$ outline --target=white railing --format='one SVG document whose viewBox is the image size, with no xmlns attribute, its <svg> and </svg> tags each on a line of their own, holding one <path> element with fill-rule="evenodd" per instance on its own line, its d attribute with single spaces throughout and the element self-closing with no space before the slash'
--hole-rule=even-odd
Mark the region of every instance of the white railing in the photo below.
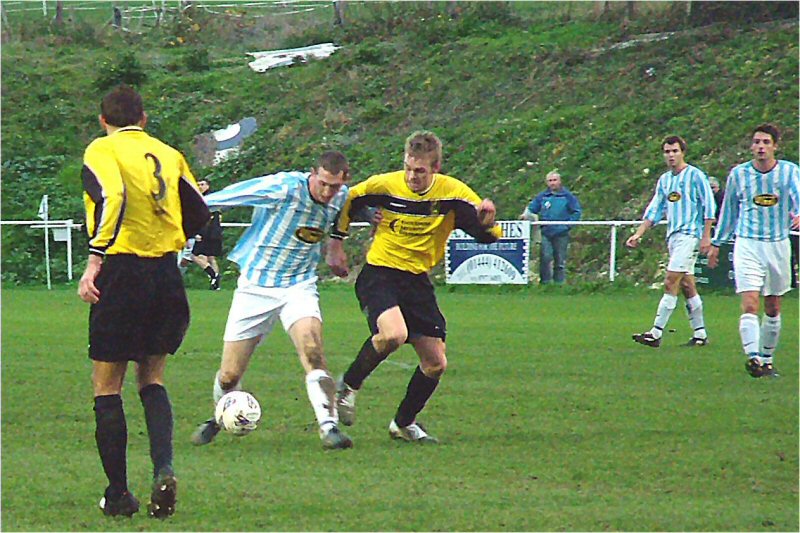
<svg viewBox="0 0 800 533">
<path fill-rule="evenodd" d="M 622 226 L 638 226 L 642 223 L 641 219 L 636 221 L 529 221 L 530 225 L 541 226 L 551 225 L 590 226 L 610 226 L 609 263 L 609 281 L 614 282 L 616 275 L 616 258 L 617 236 L 617 229 Z M 658 225 L 664 225 L 667 221 L 661 221 Z"/>
<path fill-rule="evenodd" d="M 73 219 L 61 220 L 40 220 L 22 220 L 0 221 L 0 225 L 13 225 L 28 226 L 32 229 L 44 229 L 44 242 L 47 284 L 49 290 L 52 288 L 50 266 L 49 237 L 49 233 L 52 229 L 55 241 L 66 242 L 67 277 L 70 282 L 73 278 L 72 247 L 72 230 L 81 229 L 82 225 L 73 223 Z"/>
</svg>

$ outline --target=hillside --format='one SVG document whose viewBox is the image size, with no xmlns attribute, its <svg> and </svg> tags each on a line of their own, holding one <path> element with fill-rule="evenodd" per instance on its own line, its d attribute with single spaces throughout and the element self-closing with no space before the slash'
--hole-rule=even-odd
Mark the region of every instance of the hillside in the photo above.
<svg viewBox="0 0 800 533">
<path fill-rule="evenodd" d="M 119 32 L 75 11 L 61 28 L 38 19 L 8 17 L 2 49 L 2 219 L 33 219 L 42 193 L 50 194 L 52 217 L 82 219 L 80 171 L 82 148 L 99 133 L 96 118 L 100 96 L 113 80 L 138 81 L 150 118 L 148 130 L 184 151 L 193 164 L 192 138 L 250 115 L 258 118 L 259 128 L 240 157 L 213 169 L 194 167 L 196 175 L 212 175 L 216 186 L 281 169 L 307 168 L 322 148 L 341 148 L 351 160 L 357 182 L 376 172 L 400 168 L 403 139 L 416 128 L 436 130 L 445 143 L 444 171 L 469 183 L 479 194 L 495 199 L 501 218 L 516 218 L 529 198 L 543 188 L 545 172 L 558 167 L 570 189 L 582 200 L 585 220 L 638 219 L 662 167 L 659 142 L 667 134 L 678 133 L 688 140 L 690 162 L 723 179 L 731 165 L 748 158 L 749 133 L 758 122 L 773 120 L 784 129 L 781 157 L 797 161 L 798 19 L 690 24 L 674 3 L 640 5 L 636 16 L 628 21 L 619 9 L 598 16 L 588 3 L 481 3 L 452 5 L 448 3 L 364 4 L 349 2 L 344 26 L 331 25 L 332 12 L 320 9 L 301 19 L 249 16 L 243 9 L 217 13 L 193 8 L 141 34 Z M 41 235 L 4 227 L 2 247 L 3 282 L 42 280 Z M 245 52 L 305 45 L 332 41 L 343 47 L 328 59 L 257 74 L 248 68 Z M 575 230 L 570 263 L 574 280 L 593 281 L 607 277 L 608 230 Z M 640 251 L 618 254 L 618 269 L 623 279 L 652 281 L 666 252 L 657 229 Z M 652 32 L 672 32 L 663 39 L 620 47 L 613 46 Z M 247 213 L 235 213 L 226 220 L 246 220 Z M 74 250 L 82 259 L 82 236 Z"/>
</svg>

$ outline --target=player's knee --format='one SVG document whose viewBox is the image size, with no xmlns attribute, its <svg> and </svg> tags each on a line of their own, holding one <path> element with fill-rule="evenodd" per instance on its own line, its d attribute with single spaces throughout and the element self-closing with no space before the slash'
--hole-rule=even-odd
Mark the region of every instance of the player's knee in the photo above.
<svg viewBox="0 0 800 533">
<path fill-rule="evenodd" d="M 233 390 L 238 384 L 241 378 L 240 375 L 231 371 L 221 370 L 219 373 L 219 383 L 221 388 L 226 391 Z"/>
<path fill-rule="evenodd" d="M 303 347 L 303 353 L 310 366 L 315 369 L 325 369 L 326 366 L 322 346 L 319 342 L 312 342 L 308 343 L 305 343 Z"/>
<path fill-rule="evenodd" d="M 400 348 L 407 340 L 407 335 L 399 334 L 388 338 L 386 344 L 389 351 L 393 352 Z"/>
<path fill-rule="evenodd" d="M 769 299 L 765 299 L 764 308 L 766 315 L 772 317 L 778 316 L 780 313 L 780 302 Z"/>
<path fill-rule="evenodd" d="M 380 332 L 377 339 L 376 348 L 381 353 L 391 353 L 397 350 L 406 342 L 408 334 L 406 328 L 400 328 L 384 332 Z"/>
<path fill-rule="evenodd" d="M 421 369 L 426 376 L 433 379 L 440 379 L 446 371 L 447 365 L 447 361 L 446 357 L 442 356 L 439 360 L 427 364 L 421 365 Z"/>
</svg>

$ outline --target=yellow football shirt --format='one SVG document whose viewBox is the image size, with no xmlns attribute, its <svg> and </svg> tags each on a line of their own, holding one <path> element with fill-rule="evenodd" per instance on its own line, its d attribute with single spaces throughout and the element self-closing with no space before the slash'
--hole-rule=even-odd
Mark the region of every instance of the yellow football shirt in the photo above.
<svg viewBox="0 0 800 533">
<path fill-rule="evenodd" d="M 194 227 L 199 222 L 198 230 L 208 219 L 208 211 L 194 178 L 182 154 L 173 148 L 146 133 L 139 127 L 130 126 L 119 129 L 110 135 L 94 140 L 85 150 L 83 172 L 84 199 L 90 253 L 103 256 L 107 254 L 132 254 L 142 257 L 159 257 L 182 249 L 187 238 L 184 229 L 196 231 Z"/>
<path fill-rule="evenodd" d="M 401 170 L 373 176 L 351 188 L 332 236 L 342 238 L 347 235 L 352 215 L 365 207 L 378 207 L 382 209 L 383 218 L 377 229 L 371 246 L 367 254 L 367 262 L 372 265 L 389 267 L 417 274 L 427 272 L 443 258 L 447 239 L 452 231 L 457 228 L 465 231 L 481 242 L 495 242 L 502 234 L 499 224 L 489 228 L 481 226 L 477 213 L 477 207 L 481 201 L 480 197 L 465 184 L 457 179 L 443 174 L 434 174 L 432 186 L 422 194 L 410 190 L 405 181 L 405 172 Z"/>
</svg>

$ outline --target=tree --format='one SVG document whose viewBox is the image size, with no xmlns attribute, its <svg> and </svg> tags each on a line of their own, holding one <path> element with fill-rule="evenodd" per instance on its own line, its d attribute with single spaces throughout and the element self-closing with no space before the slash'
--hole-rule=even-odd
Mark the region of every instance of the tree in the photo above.
<svg viewBox="0 0 800 533">
<path fill-rule="evenodd" d="M 333 2 L 334 14 L 334 25 L 339 26 L 344 26 L 344 20 L 345 0 L 336 0 Z"/>
<path fill-rule="evenodd" d="M 57 0 L 56 5 L 56 13 L 54 21 L 55 25 L 59 26 L 63 25 L 63 0 Z"/>
</svg>

